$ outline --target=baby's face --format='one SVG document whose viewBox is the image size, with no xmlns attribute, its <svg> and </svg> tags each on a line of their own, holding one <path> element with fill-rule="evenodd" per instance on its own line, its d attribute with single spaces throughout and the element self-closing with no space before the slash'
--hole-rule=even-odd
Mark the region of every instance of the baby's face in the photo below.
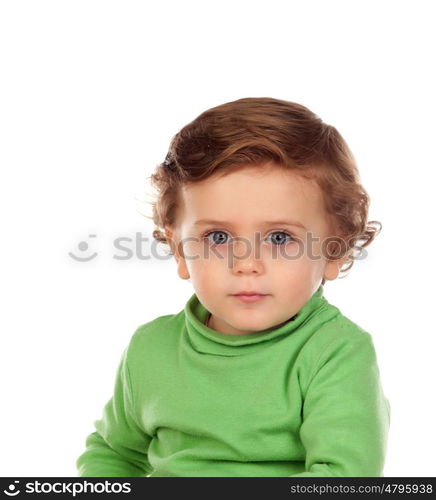
<svg viewBox="0 0 436 500">
<path fill-rule="evenodd" d="M 322 279 L 336 279 L 341 263 L 327 261 L 322 248 L 323 241 L 332 234 L 323 205 L 320 189 L 315 182 L 301 177 L 293 171 L 286 171 L 273 165 L 263 168 L 248 166 L 220 177 L 214 176 L 195 184 L 185 186 L 182 191 L 182 203 L 178 227 L 166 233 L 179 247 L 174 249 L 180 278 L 191 279 L 197 298 L 211 313 L 209 327 L 222 333 L 238 335 L 261 331 L 285 323 L 301 309 L 320 285 Z M 254 291 L 264 295 L 258 300 L 248 301 L 234 295 L 244 291 Z"/>
</svg>

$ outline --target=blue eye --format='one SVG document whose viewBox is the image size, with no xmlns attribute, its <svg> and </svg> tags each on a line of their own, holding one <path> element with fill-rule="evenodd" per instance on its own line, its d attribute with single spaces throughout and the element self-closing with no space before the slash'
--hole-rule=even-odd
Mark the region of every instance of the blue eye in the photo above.
<svg viewBox="0 0 436 500">
<path fill-rule="evenodd" d="M 214 230 L 216 231 L 211 231 L 204 235 L 204 238 L 213 244 L 218 245 L 230 242 L 229 241 L 228 236 L 229 236 L 226 232 L 219 230 Z M 272 233 L 267 237 L 273 236 L 272 241 L 274 245 L 282 245 L 288 242 L 293 240 L 292 236 L 286 232 L 282 231 L 276 231 Z M 212 237 L 210 240 L 210 235 Z"/>
<path fill-rule="evenodd" d="M 273 243 L 276 245 L 282 245 L 293 239 L 292 238 L 291 235 L 283 231 L 276 231 L 272 233 L 268 236 L 280 235 L 280 237 L 278 238 L 273 238 Z M 286 240 L 286 237 L 291 239 Z"/>
<path fill-rule="evenodd" d="M 229 235 L 223 231 L 211 231 L 205 235 L 204 238 L 208 240 L 211 243 L 219 245 L 220 244 L 225 243 L 227 242 L 222 240 Z M 209 238 L 212 235 L 217 235 L 219 236 L 215 238 L 213 237 L 211 241 Z M 224 238 L 223 237 L 224 234 Z"/>
</svg>

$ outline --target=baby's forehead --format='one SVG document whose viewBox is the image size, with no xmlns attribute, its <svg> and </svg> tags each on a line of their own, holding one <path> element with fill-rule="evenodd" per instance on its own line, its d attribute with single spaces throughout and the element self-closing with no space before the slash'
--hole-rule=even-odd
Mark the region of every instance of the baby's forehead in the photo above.
<svg viewBox="0 0 436 500">
<path fill-rule="evenodd" d="M 306 178 L 295 172 L 282 169 L 257 170 L 253 168 L 246 168 L 228 172 L 218 173 L 200 181 L 187 183 L 182 186 L 181 192 L 186 201 L 206 200 L 210 203 L 219 203 L 237 205 L 245 201 L 256 201 L 256 205 L 261 204 L 267 199 L 269 203 L 273 202 L 277 205 L 294 203 L 303 200 L 312 204 L 317 204 L 323 199 L 323 195 L 315 179 Z"/>
<path fill-rule="evenodd" d="M 182 202 L 185 216 L 189 219 L 189 224 L 198 224 L 198 220 L 211 220 L 232 222 L 234 224 L 245 222 L 250 225 L 259 224 L 269 221 L 294 221 L 305 227 L 312 226 L 320 230 L 326 219 L 323 196 L 318 184 L 312 179 L 304 178 L 296 173 L 280 170 L 260 171 L 246 169 L 220 175 L 215 175 L 201 181 L 183 186 L 182 193 Z"/>
</svg>

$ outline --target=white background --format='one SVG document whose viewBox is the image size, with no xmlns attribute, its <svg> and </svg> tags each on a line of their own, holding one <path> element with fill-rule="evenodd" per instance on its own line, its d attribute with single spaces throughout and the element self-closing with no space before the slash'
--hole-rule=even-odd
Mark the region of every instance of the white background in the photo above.
<svg viewBox="0 0 436 500">
<path fill-rule="evenodd" d="M 392 410 L 385 476 L 435 476 L 435 385 L 434 264 L 435 99 L 434 50 L 436 41 L 432 1 L 222 1 L 215 3 L 199 1 L 14 1 L 0 2 L 1 168 L 0 172 L 1 256 L 0 373 L 2 405 L 0 432 L 2 476 L 76 476 L 75 461 L 84 450 L 85 439 L 112 393 L 115 371 L 122 353 L 136 327 L 161 315 L 179 312 L 193 292 L 192 283 L 180 280 L 173 261 L 113 259 L 115 237 L 134 238 L 137 231 L 151 238 L 152 222 L 140 214 L 149 213 L 147 178 L 165 156 L 171 138 L 179 129 L 208 108 L 243 97 L 273 97 L 302 103 L 340 130 L 357 158 L 363 183 L 371 197 L 370 219 L 380 220 L 384 226 L 365 260 L 356 263 L 347 278 L 325 284 L 325 298 L 373 336 L 383 385 Z M 85 240 L 98 255 L 88 263 L 77 262 L 68 256 Z"/>
</svg>

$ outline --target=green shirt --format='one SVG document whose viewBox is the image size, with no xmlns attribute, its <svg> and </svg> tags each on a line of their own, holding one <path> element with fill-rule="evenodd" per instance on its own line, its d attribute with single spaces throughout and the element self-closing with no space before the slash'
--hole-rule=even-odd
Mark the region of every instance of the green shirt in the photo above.
<svg viewBox="0 0 436 500">
<path fill-rule="evenodd" d="M 86 438 L 86 449 L 77 460 L 78 476 L 120 477 L 135 476 L 167 477 L 240 476 L 248 477 L 383 476 L 391 407 L 382 390 L 373 342 L 369 334 L 342 314 L 338 308 L 327 302 L 321 285 L 300 311 L 282 326 L 246 335 L 223 334 L 205 326 L 209 313 L 194 294 L 179 313 L 161 316 L 139 327 L 133 335 L 123 354 L 118 368 L 113 395 L 104 407 L 101 419 L 95 422 L 95 431 Z"/>
</svg>

